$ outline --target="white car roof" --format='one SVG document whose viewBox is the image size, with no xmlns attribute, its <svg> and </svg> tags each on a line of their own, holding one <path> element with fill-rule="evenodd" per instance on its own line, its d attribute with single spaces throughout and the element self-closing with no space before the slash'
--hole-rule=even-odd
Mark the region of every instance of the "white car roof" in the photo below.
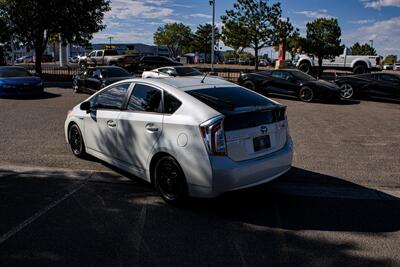
<svg viewBox="0 0 400 267">
<path fill-rule="evenodd" d="M 177 77 L 155 78 L 149 78 L 143 79 L 141 78 L 137 79 L 125 80 L 124 82 L 128 81 L 131 82 L 135 82 L 150 83 L 161 87 L 165 85 L 184 91 L 196 89 L 207 88 L 214 86 L 237 86 L 237 85 L 219 78 L 206 77 L 202 83 L 204 77 L 198 76 L 194 76 L 192 77 Z"/>
</svg>

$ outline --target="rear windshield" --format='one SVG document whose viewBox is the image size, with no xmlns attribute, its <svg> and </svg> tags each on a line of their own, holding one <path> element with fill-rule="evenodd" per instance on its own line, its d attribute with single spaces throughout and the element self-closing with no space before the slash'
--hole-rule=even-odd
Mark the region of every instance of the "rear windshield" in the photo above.
<svg viewBox="0 0 400 267">
<path fill-rule="evenodd" d="M 120 68 L 106 68 L 102 70 L 103 75 L 104 75 L 108 77 L 122 77 L 131 76 L 131 74 L 129 72 L 124 69 Z"/>
<path fill-rule="evenodd" d="M 190 67 L 177 67 L 179 68 L 175 68 L 179 76 L 193 76 L 202 75 L 202 72 L 194 68 Z"/>
<path fill-rule="evenodd" d="M 202 89 L 187 91 L 187 93 L 220 112 L 223 113 L 228 113 L 231 111 L 237 111 L 242 108 L 251 107 L 260 107 L 264 108 L 276 106 L 276 104 L 266 98 L 248 90 L 241 87 L 236 86 L 234 87 L 216 87 L 212 88 Z"/>
<path fill-rule="evenodd" d="M 22 68 L 2 68 L 4 69 L 0 69 L 0 77 L 4 78 L 7 77 L 22 77 L 31 76 L 30 73 L 26 70 Z"/>
</svg>

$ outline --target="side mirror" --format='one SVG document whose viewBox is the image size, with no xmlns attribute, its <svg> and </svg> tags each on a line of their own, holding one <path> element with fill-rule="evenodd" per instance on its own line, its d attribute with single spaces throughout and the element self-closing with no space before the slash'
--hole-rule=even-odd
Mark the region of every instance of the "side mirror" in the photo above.
<svg viewBox="0 0 400 267">
<path fill-rule="evenodd" d="M 177 75 L 177 73 L 176 72 L 172 70 L 168 70 L 167 73 L 169 76 L 176 77 Z"/>
<path fill-rule="evenodd" d="M 88 101 L 86 101 L 82 103 L 81 102 L 80 109 L 87 112 L 88 113 L 91 109 L 91 103 Z"/>
</svg>

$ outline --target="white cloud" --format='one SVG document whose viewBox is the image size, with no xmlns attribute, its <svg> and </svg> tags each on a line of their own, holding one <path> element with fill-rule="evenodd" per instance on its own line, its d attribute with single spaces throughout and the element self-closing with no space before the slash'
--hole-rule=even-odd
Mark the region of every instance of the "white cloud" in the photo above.
<svg viewBox="0 0 400 267">
<path fill-rule="evenodd" d="M 329 18 L 327 19 L 333 18 L 337 18 L 333 16 L 328 14 L 328 10 L 324 9 L 319 9 L 321 10 L 312 11 L 308 10 L 304 11 L 299 11 L 294 13 L 299 14 L 306 16 L 308 18 Z"/>
<path fill-rule="evenodd" d="M 369 19 L 364 19 L 362 20 L 361 20 L 349 21 L 354 24 L 361 24 L 359 25 L 365 24 L 369 24 L 375 22 L 375 20 Z"/>
<path fill-rule="evenodd" d="M 212 18 L 212 16 L 207 14 L 197 13 L 193 14 L 191 14 L 186 17 L 204 18 L 208 19 Z"/>
<path fill-rule="evenodd" d="M 374 47 L 380 55 L 395 54 L 400 55 L 400 26 L 400 16 L 385 20 L 376 22 L 371 25 L 367 26 L 363 26 L 359 28 L 354 32 L 349 33 L 343 35 L 343 40 L 346 44 L 350 46 L 356 42 L 363 43 L 367 43 L 371 40 L 374 40 Z"/>
<path fill-rule="evenodd" d="M 400 7 L 400 0 L 362 0 L 360 1 L 364 3 L 364 7 L 367 8 L 379 9 L 382 7 L 388 7 L 392 6 L 396 7 Z"/>
<path fill-rule="evenodd" d="M 174 13 L 173 9 L 162 6 L 170 1 L 162 0 L 158 1 L 152 0 L 144 0 L 140 1 L 134 0 L 113 0 L 111 4 L 111 11 L 106 14 L 106 18 L 117 19 L 140 18 L 152 18 L 152 19 L 169 17 Z"/>
<path fill-rule="evenodd" d="M 152 44 L 153 42 L 153 31 L 145 31 L 142 29 L 141 31 L 135 30 L 136 31 L 120 32 L 107 33 L 101 32 L 103 33 L 97 33 L 95 36 L 95 42 L 93 43 L 108 43 L 109 41 L 108 37 L 112 36 L 113 38 L 112 42 L 115 43 L 139 43 Z"/>
</svg>

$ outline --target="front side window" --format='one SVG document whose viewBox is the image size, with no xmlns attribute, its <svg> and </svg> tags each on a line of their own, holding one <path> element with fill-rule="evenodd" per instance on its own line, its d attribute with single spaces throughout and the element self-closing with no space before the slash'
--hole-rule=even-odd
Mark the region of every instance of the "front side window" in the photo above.
<svg viewBox="0 0 400 267">
<path fill-rule="evenodd" d="M 130 84 L 128 83 L 121 83 L 123 84 L 119 84 L 112 87 L 107 90 L 100 93 L 96 96 L 97 98 L 96 105 L 97 109 L 117 109 L 117 110 L 121 109 L 125 98 L 126 93 L 129 88 Z"/>
<path fill-rule="evenodd" d="M 400 78 L 398 78 L 395 76 L 385 74 L 381 74 L 383 75 L 380 75 L 380 79 L 384 81 L 395 82 L 399 82 L 400 80 Z"/>
<path fill-rule="evenodd" d="M 161 102 L 162 92 L 158 89 L 147 85 L 141 84 L 136 84 L 132 93 L 129 99 L 127 109 L 131 111 L 159 112 L 160 114 L 161 110 Z"/>
</svg>

